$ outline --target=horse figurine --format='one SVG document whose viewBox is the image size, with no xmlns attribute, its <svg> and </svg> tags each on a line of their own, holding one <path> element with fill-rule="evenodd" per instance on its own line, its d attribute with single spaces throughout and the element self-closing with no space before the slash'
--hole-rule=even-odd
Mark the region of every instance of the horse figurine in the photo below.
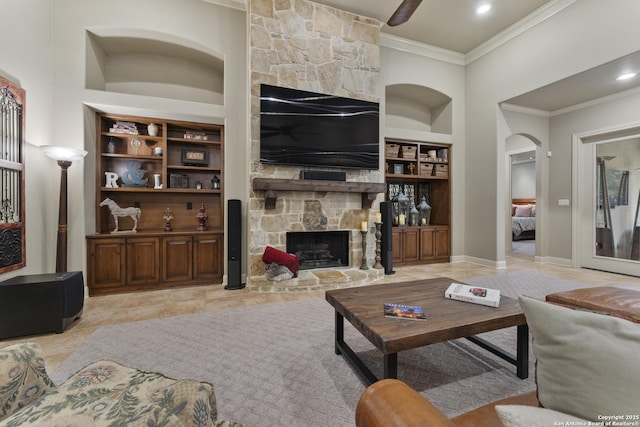
<svg viewBox="0 0 640 427">
<path fill-rule="evenodd" d="M 138 220 L 141 215 L 141 209 L 134 207 L 122 208 L 117 205 L 114 201 L 109 198 L 105 198 L 98 206 L 108 206 L 110 210 L 111 214 L 114 218 L 115 224 L 115 229 L 112 233 L 118 232 L 118 217 L 129 217 L 133 219 L 134 225 L 131 231 L 136 233 Z"/>
</svg>

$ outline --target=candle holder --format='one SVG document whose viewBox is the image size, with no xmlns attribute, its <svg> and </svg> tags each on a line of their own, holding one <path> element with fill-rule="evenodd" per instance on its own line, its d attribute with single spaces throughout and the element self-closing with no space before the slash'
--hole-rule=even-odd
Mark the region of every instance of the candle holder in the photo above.
<svg viewBox="0 0 640 427">
<path fill-rule="evenodd" d="M 381 229 L 382 222 L 374 222 L 376 228 L 375 235 L 376 246 L 375 253 L 376 253 L 375 258 L 375 262 L 372 268 L 380 269 L 384 268 L 381 262 L 381 238 L 382 234 Z"/>
<path fill-rule="evenodd" d="M 368 270 L 366 255 L 366 242 L 368 230 L 361 230 L 362 240 L 362 259 L 360 269 L 363 270 Z"/>
</svg>

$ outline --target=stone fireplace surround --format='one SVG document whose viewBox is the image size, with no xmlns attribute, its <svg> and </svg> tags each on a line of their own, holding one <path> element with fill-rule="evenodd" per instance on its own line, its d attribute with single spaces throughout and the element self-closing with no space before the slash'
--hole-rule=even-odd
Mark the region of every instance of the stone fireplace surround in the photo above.
<svg viewBox="0 0 640 427">
<path fill-rule="evenodd" d="M 305 192 L 293 191 L 279 193 L 274 209 L 264 209 L 264 198 L 257 198 L 253 201 L 262 205 L 261 211 L 252 210 L 251 233 L 254 238 L 264 242 L 264 246 L 257 247 L 261 251 L 268 245 L 286 251 L 287 232 L 298 232 L 347 231 L 350 254 L 349 265 L 343 267 L 317 268 L 299 271 L 298 278 L 282 281 L 272 281 L 264 278 L 264 265 L 261 261 L 261 252 L 252 258 L 257 261 L 252 265 L 252 275 L 249 286 L 250 289 L 268 292 L 293 292 L 354 286 L 368 283 L 384 276 L 384 269 L 372 269 L 375 255 L 375 240 L 374 227 L 369 227 L 366 244 L 368 270 L 360 270 L 362 257 L 362 235 L 360 231 L 362 220 L 373 226 L 373 216 L 378 207 L 363 210 L 361 194 L 334 192 Z"/>
<path fill-rule="evenodd" d="M 338 181 L 332 188 L 313 187 L 302 190 L 278 190 L 277 197 L 272 197 L 268 190 L 256 188 L 255 181 L 261 179 L 279 179 L 296 180 L 301 168 L 264 165 L 259 162 L 260 129 L 259 88 L 262 83 L 373 101 L 379 101 L 380 86 L 379 82 L 380 60 L 379 44 L 381 23 L 374 19 L 353 14 L 306 0 L 249 0 L 250 23 L 251 111 L 251 173 L 252 185 L 248 212 L 249 216 L 247 282 L 250 289 L 265 291 L 300 291 L 352 286 L 367 283 L 383 276 L 383 270 L 372 269 L 375 253 L 374 214 L 379 211 L 379 202 L 383 200 L 384 189 L 361 192 L 346 192 L 336 188 L 346 183 Z M 331 231 L 344 230 L 349 231 L 350 265 L 342 268 L 303 270 L 297 278 L 279 282 L 270 281 L 264 278 L 264 263 L 260 260 L 266 246 L 286 250 L 286 231 Z M 347 183 L 385 185 L 382 171 L 348 170 Z M 361 222 L 367 220 L 369 227 L 366 244 L 368 270 L 361 270 L 362 249 Z"/>
</svg>

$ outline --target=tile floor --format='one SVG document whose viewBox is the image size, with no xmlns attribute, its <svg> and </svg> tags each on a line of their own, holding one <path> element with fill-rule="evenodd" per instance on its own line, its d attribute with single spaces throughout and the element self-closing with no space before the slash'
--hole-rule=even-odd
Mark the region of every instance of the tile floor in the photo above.
<svg viewBox="0 0 640 427">
<path fill-rule="evenodd" d="M 39 343 L 44 351 L 47 368 L 52 371 L 73 352 L 90 335 L 100 326 L 154 318 L 219 310 L 276 302 L 296 300 L 307 298 L 324 298 L 324 291 L 276 293 L 264 293 L 247 289 L 235 290 L 225 290 L 222 285 L 214 285 L 179 289 L 144 292 L 86 298 L 82 319 L 62 334 L 51 334 L 0 341 L 0 348 L 19 342 L 32 341 Z M 625 286 L 640 289 L 640 278 L 632 277 L 585 269 L 574 269 L 562 266 L 547 264 L 534 264 L 532 255 L 515 251 L 507 259 L 508 268 L 500 271 L 490 268 L 468 263 L 438 264 L 395 268 L 396 274 L 386 276 L 373 283 L 378 284 L 434 277 L 450 277 L 461 281 L 467 278 L 512 272 L 527 271 L 582 283 L 588 286 L 610 286 L 623 281 Z"/>
</svg>

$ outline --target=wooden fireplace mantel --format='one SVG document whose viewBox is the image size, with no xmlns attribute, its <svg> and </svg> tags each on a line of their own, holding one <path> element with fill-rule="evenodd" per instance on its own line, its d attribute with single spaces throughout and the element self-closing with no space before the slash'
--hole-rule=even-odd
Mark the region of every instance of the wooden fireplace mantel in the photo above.
<svg viewBox="0 0 640 427">
<path fill-rule="evenodd" d="M 378 194 L 386 191 L 385 183 L 356 182 L 320 180 L 284 179 L 265 178 L 255 178 L 253 181 L 253 190 L 265 190 L 265 209 L 274 209 L 276 204 L 277 197 L 277 191 L 296 191 L 319 192 L 332 192 L 361 193 L 362 199 L 362 209 L 369 209 Z"/>
</svg>

